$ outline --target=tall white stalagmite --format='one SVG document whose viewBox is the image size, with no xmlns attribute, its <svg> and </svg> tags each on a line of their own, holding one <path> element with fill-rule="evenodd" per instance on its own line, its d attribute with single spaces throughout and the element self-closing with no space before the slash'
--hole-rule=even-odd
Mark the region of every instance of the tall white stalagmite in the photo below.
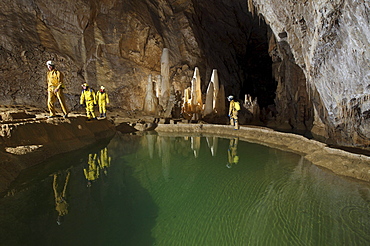
<svg viewBox="0 0 370 246">
<path fill-rule="evenodd" d="M 207 90 L 206 97 L 205 105 L 203 115 L 204 116 L 211 114 L 213 111 L 214 92 L 214 83 L 211 81 L 208 86 Z"/>
<path fill-rule="evenodd" d="M 169 52 L 168 48 L 164 48 L 162 53 L 161 60 L 161 78 L 162 76 L 161 85 L 161 92 L 159 102 L 160 100 L 160 105 L 165 109 L 168 103 L 169 98 L 170 94 L 170 90 L 169 71 L 169 67 L 170 69 L 169 62 Z"/>
<path fill-rule="evenodd" d="M 201 89 L 201 81 L 198 67 L 195 67 L 195 69 L 193 77 L 191 82 L 192 86 L 191 85 L 192 106 L 192 110 L 194 114 L 193 116 L 193 120 L 197 120 L 200 119 L 203 108 L 202 98 Z"/>
<path fill-rule="evenodd" d="M 213 69 L 211 78 L 211 82 L 214 84 L 213 101 L 213 109 L 216 113 L 217 111 L 216 104 L 217 96 L 218 98 L 219 86 L 219 81 L 217 69 Z"/>
<path fill-rule="evenodd" d="M 157 98 L 160 98 L 161 92 L 162 77 L 161 75 L 157 75 L 157 79 L 155 89 L 155 93 Z"/>
<path fill-rule="evenodd" d="M 151 73 L 148 77 L 148 81 L 146 93 L 146 98 L 145 96 L 143 111 L 148 114 L 157 114 L 158 103 L 157 102 L 157 97 L 155 96 L 153 88 L 152 76 Z"/>
<path fill-rule="evenodd" d="M 202 108 L 202 101 L 201 84 L 201 80 L 200 76 L 199 69 L 198 67 L 195 67 L 195 69 L 194 73 L 193 78 L 195 78 L 195 89 L 196 99 L 195 97 L 196 103 L 197 105 L 201 105 Z"/>
</svg>

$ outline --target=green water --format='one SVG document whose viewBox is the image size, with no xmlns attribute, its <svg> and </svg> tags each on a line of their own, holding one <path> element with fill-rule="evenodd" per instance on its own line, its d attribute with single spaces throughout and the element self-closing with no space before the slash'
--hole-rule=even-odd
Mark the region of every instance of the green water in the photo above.
<svg viewBox="0 0 370 246">
<path fill-rule="evenodd" d="M 0 199 L 0 245 L 316 245 L 370 245 L 370 186 L 342 178 L 309 163 L 298 155 L 256 144 L 215 137 L 195 137 L 187 136 L 177 137 L 150 135 L 141 136 L 131 135 L 118 135 L 106 146 L 97 146 L 58 157 L 23 173 L 6 196 Z M 88 182 L 83 169 L 89 170 L 89 154 L 94 164 L 110 164 L 96 171 L 95 181 Z M 66 214 L 59 219 L 54 196 L 63 192 L 65 186 Z"/>
</svg>

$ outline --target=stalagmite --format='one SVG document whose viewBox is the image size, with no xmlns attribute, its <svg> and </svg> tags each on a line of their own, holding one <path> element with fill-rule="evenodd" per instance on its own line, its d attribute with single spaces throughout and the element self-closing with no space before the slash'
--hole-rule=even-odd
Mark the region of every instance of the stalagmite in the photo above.
<svg viewBox="0 0 370 246">
<path fill-rule="evenodd" d="M 219 82 L 217 69 L 213 69 L 212 75 L 211 78 L 211 84 L 212 82 L 214 86 L 213 99 L 213 109 L 216 113 L 218 110 L 216 106 L 216 101 L 218 96 L 219 88 Z"/>
<path fill-rule="evenodd" d="M 252 98 L 249 94 L 245 94 L 245 97 L 243 107 L 247 109 L 253 116 L 253 121 L 255 122 L 259 121 L 260 114 L 260 110 L 259 106 L 257 102 L 257 96 L 253 101 Z"/>
<path fill-rule="evenodd" d="M 183 116 L 186 120 L 191 120 L 193 113 L 192 115 L 191 104 L 191 88 L 189 87 L 184 90 L 184 95 L 182 108 L 181 112 Z"/>
<path fill-rule="evenodd" d="M 162 77 L 161 75 L 157 75 L 157 79 L 155 89 L 155 94 L 157 98 L 160 98 L 161 92 Z"/>
<path fill-rule="evenodd" d="M 205 116 L 213 113 L 213 109 L 214 93 L 214 83 L 211 81 L 208 86 L 206 94 L 206 99 L 204 109 L 203 116 Z"/>
<path fill-rule="evenodd" d="M 165 111 L 166 106 L 167 106 L 170 94 L 170 90 L 169 71 L 170 67 L 169 66 L 169 50 L 166 48 L 164 48 L 162 53 L 161 62 L 161 84 L 160 101 L 159 99 L 160 104 L 163 108 Z"/>
<path fill-rule="evenodd" d="M 198 108 L 200 105 L 202 109 L 202 100 L 201 85 L 201 81 L 200 77 L 199 68 L 197 67 L 195 67 L 193 78 L 195 83 L 194 89 L 196 90 L 192 91 L 192 97 L 193 97 L 194 94 L 194 98 L 192 98 L 194 105 L 198 105 Z"/>
<path fill-rule="evenodd" d="M 226 114 L 225 97 L 224 87 L 225 86 L 221 85 L 218 94 L 217 92 L 216 104 L 215 109 L 217 109 L 216 113 L 221 116 Z"/>
<path fill-rule="evenodd" d="M 156 115 L 158 106 L 157 97 L 155 96 L 153 88 L 152 76 L 151 73 L 148 77 L 148 81 L 146 95 L 144 103 L 143 111 L 148 114 L 152 115 Z"/>
<path fill-rule="evenodd" d="M 191 100 L 192 104 L 193 120 L 198 120 L 200 119 L 203 107 L 201 89 L 201 81 L 198 67 L 195 67 L 195 69 L 193 77 L 191 83 L 192 84 L 191 89 Z"/>
</svg>

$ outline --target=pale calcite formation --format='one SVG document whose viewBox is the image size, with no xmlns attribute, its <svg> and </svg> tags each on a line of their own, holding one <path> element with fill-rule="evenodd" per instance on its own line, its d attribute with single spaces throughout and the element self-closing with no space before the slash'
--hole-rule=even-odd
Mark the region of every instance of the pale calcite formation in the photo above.
<svg viewBox="0 0 370 246">
<path fill-rule="evenodd" d="M 193 119 L 196 120 L 200 119 L 203 109 L 203 105 L 201 87 L 201 80 L 200 76 L 199 69 L 198 67 L 195 67 L 193 77 L 191 81 L 191 99 L 192 105 Z"/>
<path fill-rule="evenodd" d="M 203 115 L 206 116 L 213 113 L 214 89 L 214 84 L 211 82 L 210 82 L 207 89 L 206 95 L 206 99 L 205 101 Z"/>
<path fill-rule="evenodd" d="M 155 94 L 153 86 L 152 76 L 151 73 L 148 77 L 148 82 L 146 90 L 146 94 L 144 103 L 143 110 L 146 114 L 151 115 L 157 115 L 158 111 L 158 99 Z"/>
<path fill-rule="evenodd" d="M 170 96 L 170 86 L 171 88 L 169 77 L 169 52 L 168 48 L 164 48 L 163 51 L 161 58 L 161 90 L 159 99 L 161 107 L 162 106 L 165 110 Z"/>
</svg>

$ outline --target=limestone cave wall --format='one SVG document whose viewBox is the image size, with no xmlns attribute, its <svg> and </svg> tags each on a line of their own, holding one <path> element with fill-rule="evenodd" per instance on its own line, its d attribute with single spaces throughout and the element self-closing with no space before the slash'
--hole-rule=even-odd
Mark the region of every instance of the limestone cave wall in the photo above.
<svg viewBox="0 0 370 246">
<path fill-rule="evenodd" d="M 171 0 L 86 0 L 64 1 L 38 0 L 2 0 L 0 4 L 0 18 L 2 25 L 0 29 L 0 104 L 46 106 L 45 61 L 54 60 L 65 76 L 67 103 L 72 110 L 77 108 L 81 85 L 85 81 L 95 88 L 104 84 L 111 97 L 111 106 L 129 110 L 140 110 L 143 106 L 146 85 L 150 74 L 155 81 L 160 72 L 160 59 L 163 48 L 168 48 L 170 52 L 170 79 L 175 90 L 181 92 L 189 85 L 195 67 L 199 67 L 202 79 L 202 91 L 205 92 L 213 69 L 218 69 L 221 84 L 225 86 L 226 94 L 233 94 L 243 100 L 246 93 L 257 99 L 262 108 L 273 108 L 275 127 L 307 130 L 339 144 L 366 147 L 369 143 L 369 105 L 367 93 L 370 87 L 369 56 L 370 25 L 368 1 L 344 0 L 291 0 L 277 1 L 255 0 L 213 0 L 207 1 Z"/>
<path fill-rule="evenodd" d="M 321 0 L 317 1 L 307 0 L 289 0 L 281 1 L 249 0 L 254 5 L 251 10 L 264 16 L 266 22 L 272 30 L 277 43 L 288 43 L 296 65 L 300 67 L 305 76 L 307 92 L 313 105 L 314 119 L 313 132 L 332 140 L 337 144 L 365 147 L 369 146 L 369 111 L 370 69 L 369 65 L 370 51 L 370 6 L 369 1 L 345 0 Z"/>
</svg>

